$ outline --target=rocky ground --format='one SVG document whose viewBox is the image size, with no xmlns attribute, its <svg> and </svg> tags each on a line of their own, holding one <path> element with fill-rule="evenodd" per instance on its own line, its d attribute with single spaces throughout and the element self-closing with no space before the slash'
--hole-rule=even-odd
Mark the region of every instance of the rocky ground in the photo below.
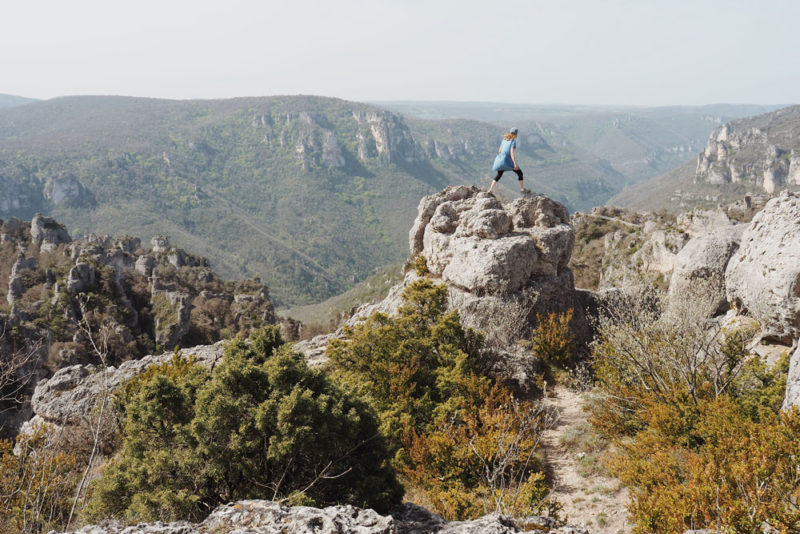
<svg viewBox="0 0 800 534">
<path fill-rule="evenodd" d="M 445 521 L 441 517 L 415 505 L 407 503 L 397 508 L 389 515 L 383 516 L 369 509 L 365 510 L 349 506 L 335 506 L 322 509 L 302 506 L 289 507 L 268 501 L 251 500 L 233 503 L 219 507 L 201 523 L 193 524 L 185 522 L 140 524 L 135 526 L 125 526 L 113 523 L 87 526 L 68 534 L 308 534 L 509 534 L 521 532 L 560 534 L 588 534 L 587 529 L 577 526 L 552 528 L 552 522 L 546 518 L 537 516 L 514 520 L 504 516 L 494 514 L 470 521 Z"/>
</svg>

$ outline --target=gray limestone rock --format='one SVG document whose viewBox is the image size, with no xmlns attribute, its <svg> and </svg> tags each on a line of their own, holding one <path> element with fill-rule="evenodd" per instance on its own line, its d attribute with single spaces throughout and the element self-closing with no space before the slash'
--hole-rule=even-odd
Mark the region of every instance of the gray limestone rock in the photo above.
<svg viewBox="0 0 800 534">
<path fill-rule="evenodd" d="M 786 408 L 793 406 L 800 406 L 800 342 L 790 359 L 790 365 L 787 378 L 787 381 L 783 407 Z"/>
<path fill-rule="evenodd" d="M 574 233 L 564 206 L 543 196 L 518 199 L 506 209 L 491 195 L 466 188 L 457 188 L 423 199 L 414 229 L 419 229 L 433 205 L 440 201 L 422 232 L 422 247 L 419 251 L 426 259 L 431 274 L 449 284 L 477 295 L 492 294 L 514 294 L 536 278 L 557 276 L 567 266 L 574 243 Z M 412 230 L 412 257 L 416 255 L 418 230 Z M 444 200 L 449 196 L 465 196 L 460 200 Z"/>
<path fill-rule="evenodd" d="M 418 214 L 410 231 L 409 238 L 409 244 L 411 252 L 411 256 L 414 257 L 423 249 L 423 239 L 425 230 L 435 213 L 440 204 L 474 197 L 480 192 L 476 187 L 462 186 L 448 187 L 442 191 L 436 194 L 427 196 L 422 198 L 418 206 Z"/>
<path fill-rule="evenodd" d="M 42 250 L 51 250 L 62 243 L 70 243 L 72 240 L 65 227 L 49 217 L 45 217 L 37 213 L 31 221 L 31 236 L 34 242 L 40 244 Z"/>
<path fill-rule="evenodd" d="M 392 511 L 391 515 L 381 515 L 370 509 L 361 509 L 348 505 L 342 505 L 319 508 L 300 506 L 288 507 L 275 502 L 259 500 L 246 500 L 219 506 L 201 523 L 193 524 L 185 522 L 140 524 L 128 527 L 114 523 L 103 526 L 88 525 L 71 534 L 234 534 L 313 534 L 326 533 L 359 534 L 506 534 L 525 532 L 560 534 L 589 534 L 585 527 L 573 526 L 552 529 L 552 520 L 544 517 L 528 517 L 517 520 L 497 514 L 488 515 L 475 520 L 449 522 L 419 506 L 407 503 Z"/>
<path fill-rule="evenodd" d="M 65 203 L 72 203 L 85 204 L 92 201 L 92 196 L 76 177 L 71 174 L 62 174 L 49 179 L 43 191 L 43 196 L 55 206 L 59 206 Z"/>
<path fill-rule="evenodd" d="M 67 285 L 67 291 L 71 294 L 76 294 L 85 291 L 94 285 L 96 280 L 96 270 L 94 266 L 88 263 L 83 262 L 79 262 L 70 270 Z"/>
<path fill-rule="evenodd" d="M 725 271 L 731 257 L 738 250 L 745 225 L 726 226 L 703 235 L 699 235 L 690 240 L 676 256 L 669 288 L 669 297 L 671 301 L 689 292 L 700 291 L 708 294 L 710 309 L 706 312 L 711 315 L 729 308 L 725 288 Z"/>
<path fill-rule="evenodd" d="M 104 371 L 102 367 L 91 365 L 74 365 L 59 370 L 51 378 L 38 382 L 30 402 L 36 419 L 28 425 L 28 430 L 39 422 L 44 422 L 60 426 L 78 424 L 89 418 L 96 404 L 103 398 L 105 394 L 109 394 L 133 377 L 152 365 L 169 361 L 173 356 L 172 351 L 156 356 L 150 355 L 138 360 L 131 360 L 123 363 L 118 367 L 107 367 Z M 222 341 L 212 345 L 200 346 L 182 350 L 184 356 L 193 356 L 199 364 L 212 368 L 222 357 Z"/>
<path fill-rule="evenodd" d="M 158 235 L 151 238 L 152 253 L 160 253 L 167 252 L 171 247 L 168 236 L 164 235 Z"/>
<path fill-rule="evenodd" d="M 155 341 L 165 347 L 173 347 L 179 345 L 181 338 L 188 333 L 190 326 L 192 303 L 191 295 L 178 291 L 168 291 L 152 290 L 152 298 L 155 303 L 154 307 L 155 321 Z"/>
<path fill-rule="evenodd" d="M 136 259 L 134 270 L 139 273 L 147 277 L 151 276 L 153 269 L 155 265 L 155 261 L 153 257 L 149 255 L 143 255 Z"/>
<path fill-rule="evenodd" d="M 725 283 L 728 301 L 740 311 L 746 312 L 759 321 L 764 337 L 790 343 L 800 336 L 800 196 L 784 190 L 779 197 L 768 202 L 764 209 L 755 216 L 743 234 L 740 247 L 728 263 L 725 275 Z"/>
<path fill-rule="evenodd" d="M 26 258 L 24 254 L 20 252 L 12 268 L 9 278 L 7 297 L 8 304 L 13 307 L 16 300 L 21 297 L 25 290 L 24 272 L 35 268 L 38 263 L 36 258 Z"/>
</svg>

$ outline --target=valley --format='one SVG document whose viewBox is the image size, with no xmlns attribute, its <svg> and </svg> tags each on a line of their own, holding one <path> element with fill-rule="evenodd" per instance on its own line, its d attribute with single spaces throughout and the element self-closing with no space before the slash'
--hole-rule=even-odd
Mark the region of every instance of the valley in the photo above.
<svg viewBox="0 0 800 534">
<path fill-rule="evenodd" d="M 342 293 L 387 265 L 402 262 L 406 228 L 411 222 L 418 197 L 450 184 L 490 185 L 489 162 L 505 126 L 497 122 L 515 113 L 522 131 L 519 156 L 530 188 L 565 203 L 571 210 L 585 210 L 606 202 L 625 188 L 694 156 L 700 135 L 728 118 L 753 111 L 753 106 L 628 110 L 585 108 L 512 106 L 499 110 L 490 123 L 492 105 L 409 105 L 386 103 L 388 107 L 408 114 L 400 115 L 365 104 L 321 97 L 289 96 L 202 101 L 176 101 L 120 97 L 68 97 L 11 106 L 0 111 L 0 217 L 30 218 L 37 212 L 53 215 L 76 235 L 93 233 L 130 234 L 146 240 L 164 232 L 211 261 L 212 266 L 225 277 L 259 276 L 270 286 L 276 305 L 308 305 Z M 512 188 L 499 190 L 513 199 Z"/>
</svg>

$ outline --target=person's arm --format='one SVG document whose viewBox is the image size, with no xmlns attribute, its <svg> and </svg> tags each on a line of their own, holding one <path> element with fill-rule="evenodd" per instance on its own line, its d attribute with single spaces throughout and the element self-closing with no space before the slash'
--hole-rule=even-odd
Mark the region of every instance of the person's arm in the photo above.
<svg viewBox="0 0 800 534">
<path fill-rule="evenodd" d="M 515 147 L 512 147 L 510 151 L 511 158 L 514 164 L 514 170 L 518 170 L 519 168 L 519 166 L 518 166 L 515 154 Z"/>
</svg>

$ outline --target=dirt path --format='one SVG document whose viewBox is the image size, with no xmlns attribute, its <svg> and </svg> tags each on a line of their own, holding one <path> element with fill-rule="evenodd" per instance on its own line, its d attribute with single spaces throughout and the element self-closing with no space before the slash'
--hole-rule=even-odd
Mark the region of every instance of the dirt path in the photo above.
<svg viewBox="0 0 800 534">
<path fill-rule="evenodd" d="M 544 403 L 555 417 L 554 425 L 544 434 L 544 447 L 554 484 L 552 495 L 563 504 L 564 512 L 572 524 L 585 524 L 591 533 L 628 533 L 632 530 L 626 519 L 627 490 L 619 488 L 618 480 L 598 474 L 600 461 L 598 448 L 602 448 L 591 433 L 586 414 L 583 410 L 584 394 L 574 392 L 562 386 L 557 386 Z"/>
</svg>

